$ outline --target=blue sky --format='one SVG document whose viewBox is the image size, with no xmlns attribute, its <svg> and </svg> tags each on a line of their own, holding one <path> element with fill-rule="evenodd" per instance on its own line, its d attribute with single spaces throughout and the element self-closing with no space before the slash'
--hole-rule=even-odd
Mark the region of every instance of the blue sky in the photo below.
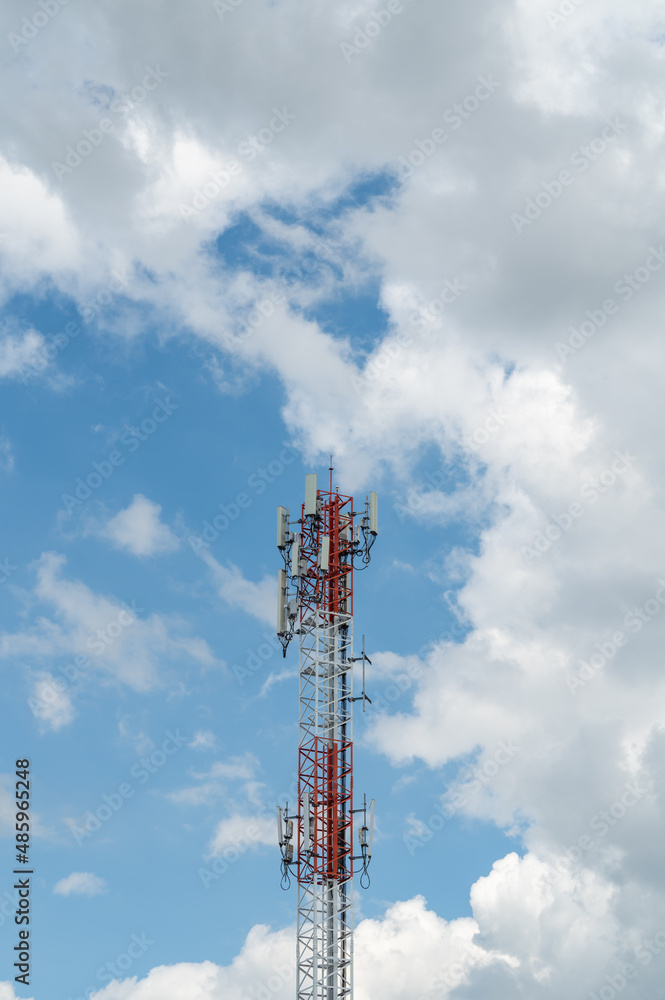
<svg viewBox="0 0 665 1000">
<path fill-rule="evenodd" d="M 252 755 L 258 801 L 269 816 L 281 790 L 290 788 L 297 759 L 297 649 L 292 645 L 284 662 L 278 649 L 259 670 L 239 679 L 233 673 L 275 628 L 220 600 L 207 568 L 189 542 L 225 507 L 236 517 L 205 549 L 219 562 L 236 564 L 249 581 L 277 572 L 273 514 L 278 502 L 295 508 L 302 498 L 305 472 L 326 467 L 304 464 L 280 415 L 284 394 L 276 378 L 260 372 L 241 390 L 224 396 L 185 336 L 161 342 L 158 327 L 113 351 L 93 322 L 58 356 L 59 387 L 34 378 L 7 386 L 3 433 L 11 440 L 14 463 L 3 490 L 3 518 L 11 526 L 6 554 L 16 568 L 3 588 L 3 630 L 14 634 L 53 610 L 34 596 L 36 564 L 45 551 L 64 555 L 63 577 L 139 610 L 138 617 L 173 616 L 182 620 L 185 632 L 206 642 L 215 661 L 206 667 L 187 657 L 165 665 L 165 681 L 155 690 L 138 692 L 109 678 L 82 675 L 67 685 L 77 717 L 55 732 L 35 718 L 28 705 L 31 671 L 48 671 L 58 678 L 73 656 L 24 657 L 21 669 L 5 675 L 3 690 L 12 723 L 4 735 L 5 753 L 33 758 L 35 808 L 43 834 L 35 844 L 38 969 L 33 988 L 39 997 L 78 996 L 101 983 L 96 972 L 137 933 L 155 941 L 131 969 L 134 975 L 166 962 L 231 961 L 254 923 L 277 925 L 293 921 L 296 894 L 279 891 L 278 847 L 261 844 L 205 888 L 199 873 L 217 823 L 234 812 L 233 795 L 243 797 L 236 780 L 205 805 L 184 807 L 167 796 L 197 783 L 193 776 L 209 772 L 213 762 Z M 377 799 L 377 848 L 371 889 L 357 896 L 361 915 L 380 915 L 388 900 L 420 892 L 447 918 L 469 913 L 469 884 L 490 869 L 496 854 L 519 845 L 488 824 L 454 816 L 432 842 L 405 847 L 406 817 L 410 812 L 426 821 L 446 786 L 451 770 L 428 771 L 413 763 L 396 769 L 363 743 L 364 720 L 358 712 L 356 781 Z M 381 492 L 381 534 L 370 569 L 357 579 L 356 632 L 366 632 L 368 649 L 411 655 L 456 625 L 437 585 L 420 571 L 433 564 L 432 551 L 475 545 L 474 533 L 460 528 L 413 527 L 403 509 L 405 501 L 388 476 L 373 485 Z M 173 527 L 176 550 L 144 556 L 114 548 L 108 539 L 91 536 L 85 522 L 110 520 L 140 495 L 161 506 L 160 521 Z M 347 295 L 342 284 L 316 310 L 318 322 L 350 337 L 359 350 L 370 350 L 386 321 L 371 283 L 359 295 Z M 73 302 L 46 293 L 41 301 L 19 296 L 5 305 L 6 321 L 38 327 L 47 338 L 82 320 Z M 79 844 L 65 820 L 95 811 L 128 777 L 136 793 L 99 830 Z M 180 732 L 186 743 L 143 784 L 130 776 L 133 765 L 163 743 L 168 732 Z M 249 251 L 262 246 L 255 230 L 240 225 L 216 249 L 230 268 L 247 265 Z M 54 886 L 73 871 L 89 872 L 105 880 L 107 891 L 94 898 L 53 895 Z M 107 458 L 116 445 L 125 461 L 85 499 L 74 505 L 63 500 Z M 369 689 L 397 711 L 408 710 L 411 693 L 397 694 L 378 668 Z M 425 454 L 413 477 L 432 489 L 426 475 L 439 474 L 454 485 L 458 472 Z M 140 428 L 161 400 L 169 419 L 121 442 L 125 428 Z M 210 733 L 213 746 L 190 747 L 197 733 Z M 367 190 L 348 194 L 357 206 L 371 202 Z M 251 499 L 243 510 L 234 505 L 240 493 Z M 278 247 L 270 247 L 271 259 L 282 262 Z M 290 672 L 261 693 L 268 680 Z"/>
</svg>

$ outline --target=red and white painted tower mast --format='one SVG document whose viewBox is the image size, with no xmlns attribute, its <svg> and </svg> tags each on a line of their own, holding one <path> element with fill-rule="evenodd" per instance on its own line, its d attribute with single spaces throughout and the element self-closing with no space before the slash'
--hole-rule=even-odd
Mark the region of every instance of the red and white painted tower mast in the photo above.
<svg viewBox="0 0 665 1000">
<path fill-rule="evenodd" d="M 361 884 L 368 884 L 367 871 L 372 852 L 374 802 L 353 809 L 353 701 L 368 701 L 364 691 L 365 655 L 353 657 L 353 570 L 366 568 L 378 530 L 377 496 L 371 492 L 362 511 L 353 511 L 353 498 L 333 491 L 331 467 L 329 491 L 317 489 L 317 475 L 308 475 L 300 519 L 290 521 L 287 508 L 278 508 L 277 543 L 286 567 L 279 571 L 278 632 L 285 652 L 294 635 L 300 636 L 298 809 L 278 808 L 278 830 L 284 883 L 294 872 L 298 883 L 297 1000 L 350 1000 L 353 996 L 353 927 L 352 882 L 355 861 L 361 862 Z M 353 670 L 355 661 L 363 661 L 363 690 L 359 698 L 353 698 Z M 359 854 L 353 855 L 353 815 L 363 813 L 359 833 Z"/>
</svg>

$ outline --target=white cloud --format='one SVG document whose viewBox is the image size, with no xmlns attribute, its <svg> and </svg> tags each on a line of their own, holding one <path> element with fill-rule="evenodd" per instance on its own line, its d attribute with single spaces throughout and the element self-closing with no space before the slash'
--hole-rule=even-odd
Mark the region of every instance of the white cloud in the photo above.
<svg viewBox="0 0 665 1000">
<path fill-rule="evenodd" d="M 3 286 L 11 282 L 20 287 L 39 279 L 46 273 L 63 275 L 79 263 L 79 238 L 63 201 L 31 168 L 12 164 L 0 154 L 0 214 L 2 229 L 0 244 L 0 255 L 3 265 Z"/>
<path fill-rule="evenodd" d="M 29 703 L 34 716 L 43 722 L 46 728 L 56 731 L 69 724 L 74 718 L 76 714 L 70 695 L 62 678 L 55 678 L 50 672 L 39 672 L 35 678 Z"/>
<path fill-rule="evenodd" d="M 259 693 L 259 697 L 265 697 L 275 685 L 292 679 L 298 676 L 298 669 L 286 669 L 278 672 L 271 672 L 262 685 Z"/>
<path fill-rule="evenodd" d="M 146 691 L 169 682 L 169 664 L 186 661 L 207 667 L 217 662 L 207 643 L 202 639 L 188 635 L 184 623 L 177 618 L 153 613 L 145 618 L 143 609 L 134 602 L 125 603 L 115 598 L 96 594 L 81 581 L 68 579 L 63 574 L 65 556 L 45 552 L 34 565 L 37 577 L 32 597 L 39 603 L 51 609 L 52 617 L 35 617 L 32 625 L 23 631 L 0 633 L 0 658 L 18 658 L 38 671 L 30 702 L 34 714 L 52 728 L 61 728 L 74 717 L 70 702 L 79 685 L 99 672 L 137 691 Z M 71 670 L 53 680 L 49 671 L 39 670 L 40 665 L 52 662 L 54 657 L 73 659 L 76 655 L 83 658 L 73 677 Z"/>
<path fill-rule="evenodd" d="M 241 569 L 231 563 L 227 566 L 220 564 L 207 549 L 203 548 L 198 553 L 211 570 L 220 597 L 231 607 L 237 607 L 265 624 L 274 625 L 276 618 L 277 587 L 276 576 L 266 576 L 258 584 L 245 579 Z"/>
<path fill-rule="evenodd" d="M 229 966 L 221 967 L 209 961 L 200 964 L 184 963 L 154 968 L 143 980 L 132 979 L 112 983 L 92 995 L 91 1000 L 243 1000 L 253 992 L 259 995 L 262 989 L 277 1000 L 292 998 L 295 979 L 293 965 L 294 941 L 290 930 L 272 932 L 267 926 L 257 925 L 248 934 L 242 950 Z"/>
<path fill-rule="evenodd" d="M 45 341 L 42 335 L 32 328 L 20 333 L 14 333 L 4 329 L 0 336 L 0 378 L 19 378 L 31 372 L 43 370 L 47 364 L 44 354 Z"/>
<path fill-rule="evenodd" d="M 0 1000 L 19 1000 L 18 996 L 14 991 L 13 985 L 9 982 L 0 982 Z M 22 996 L 20 1000 L 24 1000 Z M 29 998 L 25 998 L 25 1000 L 29 1000 Z"/>
<path fill-rule="evenodd" d="M 534 997 L 585 995 L 602 988 L 613 971 L 611 964 L 617 929 L 611 915 L 611 895 L 607 884 L 593 878 L 579 881 L 528 856 L 520 860 L 514 853 L 496 863 L 491 873 L 475 882 L 471 897 L 473 917 L 446 921 L 429 909 L 421 896 L 390 905 L 381 918 L 361 920 L 355 935 L 355 994 L 359 1000 L 370 1000 L 378 995 L 387 1000 L 411 1000 L 415 997 L 462 997 L 478 1000 L 488 997 L 488 983 L 494 983 L 492 995 L 503 1000 L 519 995 Z M 291 930 L 272 933 L 264 926 L 253 927 L 239 956 L 226 968 L 208 963 L 155 968 L 146 979 L 112 984 L 95 995 L 95 1000 L 167 1000 L 171 997 L 196 997 L 202 1000 L 238 1000 L 260 984 L 279 1000 L 294 995 L 295 943 Z M 642 996 L 652 995 L 660 979 L 657 964 L 645 966 L 635 957 L 641 942 L 624 942 L 624 954 L 638 966 Z"/>
<path fill-rule="evenodd" d="M 225 793 L 224 787 L 218 783 L 214 782 L 205 782 L 194 786 L 186 787 L 170 793 L 168 795 L 169 800 L 179 805 L 189 806 L 193 807 L 207 805 L 214 801 L 223 797 Z"/>
<path fill-rule="evenodd" d="M 214 750 L 216 743 L 216 737 L 212 732 L 205 730 L 198 730 L 193 735 L 189 745 L 191 749 Z"/>
<path fill-rule="evenodd" d="M 105 880 L 91 873 L 85 872 L 75 872 L 58 881 L 53 890 L 54 894 L 65 896 L 74 895 L 81 895 L 91 897 L 102 894 L 107 891 L 107 885 Z"/>
<path fill-rule="evenodd" d="M 248 780 L 254 778 L 259 768 L 259 763 L 256 757 L 248 751 L 243 756 L 235 756 L 226 761 L 218 761 L 213 764 L 209 773 L 210 777 L 231 779 L 232 780 L 244 779 Z"/>
<path fill-rule="evenodd" d="M 215 761 L 208 771 L 202 773 L 192 770 L 191 775 L 199 783 L 171 793 L 167 796 L 176 803 L 190 805 L 203 805 L 223 796 L 227 801 L 227 805 L 232 807 L 234 802 L 242 802 L 243 806 L 256 805 L 263 787 L 255 778 L 260 766 L 256 757 L 249 752 L 239 756 L 234 756 L 227 760 Z M 237 791 L 231 796 L 228 789 L 229 783 L 241 782 Z"/>
<path fill-rule="evenodd" d="M 218 800 L 223 801 L 226 815 L 217 822 L 205 856 L 207 860 L 219 856 L 228 857 L 224 852 L 232 851 L 235 858 L 266 845 L 274 846 L 276 842 L 276 822 L 271 811 L 265 808 L 265 785 L 256 778 L 261 765 L 252 753 L 245 754 L 213 762 L 209 770 L 203 773 L 191 772 L 197 783 L 170 793 L 167 798 L 178 805 L 190 807 L 209 805 Z"/>
<path fill-rule="evenodd" d="M 207 858 L 222 856 L 225 850 L 234 849 L 241 853 L 267 845 L 275 847 L 277 835 L 275 817 L 236 814 L 220 821 L 208 846 Z"/>
<path fill-rule="evenodd" d="M 179 546 L 179 541 L 168 526 L 161 523 L 160 518 L 162 507 L 140 494 L 136 494 L 128 507 L 109 520 L 100 530 L 101 534 L 112 541 L 117 548 L 124 549 L 138 556 L 146 556 L 175 551 Z"/>
</svg>

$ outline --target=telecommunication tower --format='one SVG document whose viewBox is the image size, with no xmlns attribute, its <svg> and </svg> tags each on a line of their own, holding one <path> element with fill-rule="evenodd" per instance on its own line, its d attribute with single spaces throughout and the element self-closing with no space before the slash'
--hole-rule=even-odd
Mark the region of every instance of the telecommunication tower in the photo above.
<svg viewBox="0 0 665 1000">
<path fill-rule="evenodd" d="M 298 804 L 294 812 L 277 807 L 277 815 L 283 886 L 287 888 L 294 873 L 298 884 L 297 951 L 297 1000 L 353 1000 L 353 911 L 352 882 L 355 862 L 361 862 L 361 886 L 369 886 L 368 868 L 372 854 L 374 800 L 353 809 L 353 703 L 370 701 L 365 692 L 365 650 L 360 657 L 353 656 L 353 574 L 370 563 L 370 551 L 378 533 L 377 494 L 370 493 L 361 512 L 353 510 L 353 498 L 334 491 L 330 468 L 330 490 L 318 490 L 316 474 L 306 475 L 305 498 L 298 518 L 290 521 L 288 508 L 278 507 L 277 544 L 285 563 L 278 580 L 278 633 L 285 654 L 292 637 L 299 636 L 299 737 Z M 362 661 L 362 695 L 353 697 L 353 669 L 356 661 Z M 353 855 L 353 815 L 362 813 L 359 835 L 359 854 Z"/>
</svg>

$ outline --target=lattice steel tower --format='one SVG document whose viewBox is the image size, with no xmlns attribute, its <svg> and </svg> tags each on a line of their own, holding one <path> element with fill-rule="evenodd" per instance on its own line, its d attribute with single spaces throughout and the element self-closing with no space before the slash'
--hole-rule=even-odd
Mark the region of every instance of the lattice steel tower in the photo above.
<svg viewBox="0 0 665 1000">
<path fill-rule="evenodd" d="M 377 495 L 371 492 L 362 511 L 353 511 L 353 498 L 333 491 L 331 467 L 329 491 L 317 490 L 317 475 L 308 475 L 300 519 L 290 521 L 287 508 L 278 507 L 277 543 L 286 567 L 279 571 L 278 632 L 285 653 L 292 636 L 299 635 L 299 773 L 297 810 L 277 809 L 279 843 L 282 854 L 283 885 L 288 886 L 292 872 L 298 881 L 297 959 L 297 1000 L 350 1000 L 353 996 L 353 926 L 352 881 L 355 861 L 361 862 L 361 885 L 368 886 L 368 867 L 372 852 L 374 801 L 353 809 L 353 701 L 369 701 L 365 693 L 365 654 L 353 657 L 353 570 L 366 568 L 378 530 Z M 353 673 L 355 661 L 362 661 L 362 695 L 353 697 Z M 359 854 L 353 854 L 353 815 L 363 813 L 359 832 Z"/>
</svg>

